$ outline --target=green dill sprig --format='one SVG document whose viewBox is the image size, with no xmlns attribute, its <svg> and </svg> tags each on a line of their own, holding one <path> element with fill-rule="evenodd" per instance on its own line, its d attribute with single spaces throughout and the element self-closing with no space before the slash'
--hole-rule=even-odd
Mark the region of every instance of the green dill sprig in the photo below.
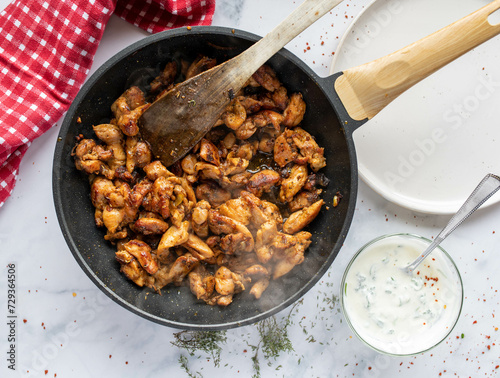
<svg viewBox="0 0 500 378">
<path fill-rule="evenodd" d="M 274 315 L 255 324 L 260 337 L 260 340 L 257 346 L 249 345 L 255 353 L 252 357 L 253 368 L 254 372 L 251 378 L 261 378 L 260 369 L 259 351 L 262 351 L 263 355 L 266 360 L 273 358 L 274 360 L 284 352 L 293 352 L 294 350 L 292 343 L 288 335 L 288 328 L 292 323 L 292 314 L 296 307 L 304 301 L 300 300 L 293 305 L 288 315 L 279 321 Z"/>
<path fill-rule="evenodd" d="M 279 323 L 275 316 L 273 316 L 263 320 L 257 324 L 257 329 L 261 339 L 261 349 L 266 359 L 272 358 L 276 359 L 282 352 L 289 352 L 294 351 L 292 344 L 288 336 L 288 327 L 290 324 L 290 317 L 285 318 Z"/>
<path fill-rule="evenodd" d="M 225 344 L 227 339 L 226 335 L 226 331 L 190 331 L 186 330 L 176 333 L 174 333 L 175 341 L 171 342 L 173 345 L 186 350 L 190 356 L 194 356 L 196 352 L 203 352 L 208 354 L 214 362 L 215 367 L 219 367 L 220 363 L 220 356 L 222 349 L 221 344 Z M 179 361 L 182 363 L 187 363 L 187 361 Z"/>
<path fill-rule="evenodd" d="M 185 355 L 181 354 L 178 361 L 179 361 L 180 364 L 182 369 L 184 369 L 184 370 L 190 378 L 200 378 L 203 376 L 198 372 L 192 373 L 189 367 L 189 364 L 188 359 Z"/>
</svg>

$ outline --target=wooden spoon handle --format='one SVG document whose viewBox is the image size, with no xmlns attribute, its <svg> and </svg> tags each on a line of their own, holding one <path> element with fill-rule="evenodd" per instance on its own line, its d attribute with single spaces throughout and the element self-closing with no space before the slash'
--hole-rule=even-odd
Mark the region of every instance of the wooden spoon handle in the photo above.
<svg viewBox="0 0 500 378">
<path fill-rule="evenodd" d="M 500 33 L 500 24 L 491 25 L 487 19 L 492 13 L 500 8 L 500 0 L 495 0 L 477 11 L 434 33 L 406 47 L 386 56 L 371 62 L 347 70 L 335 81 L 335 89 L 348 113 L 355 120 L 370 119 L 397 97 L 412 86 L 470 50 Z"/>
<path fill-rule="evenodd" d="M 230 67 L 238 66 L 238 74 L 242 78 L 247 78 L 239 81 L 237 77 L 232 78 L 234 87 L 238 87 L 238 82 L 243 80 L 242 86 L 250 76 L 263 64 L 295 37 L 333 8 L 344 0 L 306 0 L 298 7 L 285 19 L 276 27 L 264 37 L 242 53 L 227 63 L 226 73 L 233 71 Z"/>
</svg>

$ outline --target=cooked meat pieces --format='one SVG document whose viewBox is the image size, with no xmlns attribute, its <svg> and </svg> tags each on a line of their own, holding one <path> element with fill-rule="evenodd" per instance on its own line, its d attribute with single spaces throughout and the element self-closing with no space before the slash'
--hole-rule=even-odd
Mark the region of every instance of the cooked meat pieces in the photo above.
<svg viewBox="0 0 500 378">
<path fill-rule="evenodd" d="M 292 134 L 292 130 L 287 129 L 275 139 L 274 151 L 274 160 L 280 167 L 284 167 L 288 164 L 294 162 L 299 155 L 297 146 L 293 143 Z"/>
<path fill-rule="evenodd" d="M 201 140 L 200 147 L 200 158 L 211 164 L 218 166 L 220 165 L 220 161 L 219 152 L 218 148 L 211 142 L 204 138 Z"/>
<path fill-rule="evenodd" d="M 240 292 L 245 290 L 243 279 L 240 275 L 230 271 L 227 267 L 222 266 L 215 272 L 215 289 L 219 294 L 224 295 L 232 295 Z"/>
<path fill-rule="evenodd" d="M 316 218 L 319 213 L 324 202 L 322 199 L 321 199 L 309 206 L 295 212 L 290 215 L 283 225 L 283 232 L 290 234 L 294 234 L 300 231 Z"/>
<path fill-rule="evenodd" d="M 281 84 L 277 78 L 275 73 L 273 69 L 269 66 L 263 64 L 251 77 L 260 85 L 270 92 L 273 92 L 281 87 Z"/>
<path fill-rule="evenodd" d="M 289 163 L 293 162 L 299 164 L 309 164 L 314 173 L 326 165 L 326 160 L 324 157 L 324 149 L 320 148 L 312 136 L 300 127 L 296 127 L 293 129 L 286 129 L 281 135 L 276 138 L 274 149 L 274 159 L 279 166 L 283 167 Z"/>
<path fill-rule="evenodd" d="M 127 171 L 131 173 L 137 168 L 143 168 L 151 162 L 152 156 L 151 151 L 146 143 L 136 137 L 127 137 L 126 142 L 126 165 Z"/>
<path fill-rule="evenodd" d="M 209 235 L 208 220 L 208 212 L 211 208 L 209 201 L 201 200 L 196 203 L 191 216 L 191 225 L 194 231 L 199 237 L 205 238 Z"/>
<path fill-rule="evenodd" d="M 151 247 L 146 243 L 139 240 L 131 240 L 123 245 L 124 250 L 131 255 L 135 257 L 142 267 L 146 272 L 152 275 L 156 273 L 158 269 L 158 265 L 156 261 L 151 254 Z"/>
<path fill-rule="evenodd" d="M 289 102 L 283 113 L 284 117 L 282 124 L 285 126 L 290 128 L 299 125 L 303 119 L 306 109 L 306 105 L 302 98 L 302 94 L 298 93 L 295 93 L 290 96 Z"/>
<path fill-rule="evenodd" d="M 166 232 L 169 227 L 167 222 L 166 222 L 161 219 L 150 217 L 146 217 L 144 218 L 140 218 L 135 221 L 133 225 L 133 230 L 139 234 L 148 235 L 162 235 Z"/>
<path fill-rule="evenodd" d="M 268 192 L 281 181 L 281 177 L 279 173 L 270 169 L 264 169 L 256 173 L 249 179 L 246 187 L 248 191 L 254 194 L 258 197 L 261 197 L 263 192 Z"/>
<path fill-rule="evenodd" d="M 250 223 L 251 215 L 249 204 L 242 197 L 238 197 L 240 198 L 231 199 L 227 201 L 221 205 L 217 207 L 217 211 L 221 214 L 242 223 L 242 224 L 246 225 Z"/>
<path fill-rule="evenodd" d="M 188 221 L 184 221 L 178 226 L 173 225 L 167 229 L 165 233 L 162 236 L 159 244 L 157 250 L 158 257 L 163 260 L 166 260 L 171 248 L 179 245 L 183 244 L 188 241 L 189 237 L 189 229 L 190 225 Z"/>
<path fill-rule="evenodd" d="M 215 60 L 201 56 L 191 64 L 182 63 L 181 69 L 173 61 L 150 83 L 150 91 L 145 93 L 137 87 L 128 88 L 111 106 L 112 120 L 93 126 L 95 140 L 79 136 L 73 152 L 76 168 L 89 175 L 91 186 L 90 198 L 95 208 L 95 222 L 98 227 L 105 227 L 107 232 L 104 238 L 117 247 L 115 257 L 123 274 L 137 285 L 151 288 L 159 292 L 167 285 L 188 285 L 197 299 L 209 305 L 228 306 L 239 292 L 246 290 L 256 299 L 261 298 L 272 281 L 288 273 L 303 261 L 312 236 L 309 232 L 303 231 L 318 215 L 324 203 L 320 197 L 328 183 L 323 173 L 315 173 L 326 164 L 323 152 L 311 135 L 301 127 L 307 107 L 300 93 L 289 93 L 270 66 L 262 66 L 248 82 L 248 87 L 238 92 L 217 123 L 182 160 L 168 168 L 154 158 L 147 143 L 141 139 L 137 121 L 153 99 L 157 99 L 174 87 L 179 73 L 189 78 L 215 65 Z"/>
<path fill-rule="evenodd" d="M 235 98 L 230 104 L 227 108 L 225 112 L 222 114 L 221 119 L 227 127 L 233 130 L 238 130 L 246 119 L 247 117 L 247 112 L 244 106 L 240 103 L 239 98 Z"/>
<path fill-rule="evenodd" d="M 207 300 L 211 297 L 214 291 L 215 287 L 215 277 L 207 271 L 207 269 L 203 265 L 199 265 L 189 273 L 189 283 L 191 291 L 198 299 Z"/>
<path fill-rule="evenodd" d="M 177 258 L 172 264 L 163 266 L 153 275 L 154 279 L 154 288 L 158 290 L 171 283 L 177 286 L 181 285 L 184 279 L 199 263 L 197 259 L 189 253 L 185 253 Z"/>
<path fill-rule="evenodd" d="M 201 261 L 212 258 L 214 256 L 214 252 L 211 249 L 202 239 L 197 236 L 193 234 L 189 234 L 186 242 L 181 245 L 186 248 L 196 258 Z"/>
<path fill-rule="evenodd" d="M 313 191 L 305 191 L 307 190 L 302 191 L 295 196 L 292 201 L 288 203 L 288 208 L 292 213 L 302 209 L 311 205 L 318 200 L 322 190 L 318 189 Z"/>
<path fill-rule="evenodd" d="M 308 175 L 307 168 L 308 167 L 304 165 L 294 164 L 291 169 L 289 176 L 281 181 L 281 184 L 279 196 L 280 202 L 287 203 L 292 201 L 294 196 L 300 191 L 306 182 Z"/>
<path fill-rule="evenodd" d="M 205 200 L 214 208 L 219 206 L 227 201 L 231 199 L 231 194 L 229 191 L 222 188 L 215 182 L 211 180 L 209 180 L 197 186 L 196 191 L 196 198 L 199 200 Z"/>
<path fill-rule="evenodd" d="M 304 260 L 304 253 L 312 241 L 310 239 L 312 235 L 308 232 L 302 231 L 295 235 L 295 243 L 284 249 L 277 249 L 273 257 L 276 263 L 273 272 L 273 279 L 276 279 L 288 273 L 297 265 L 301 264 Z"/>
<path fill-rule="evenodd" d="M 123 145 L 124 140 L 123 135 L 120 129 L 117 125 L 109 124 L 99 124 L 101 125 L 94 126 L 93 129 L 97 137 L 107 145 L 107 149 L 111 152 L 111 157 L 108 159 L 106 161 L 109 167 L 113 170 L 120 166 L 124 166 L 126 162 L 126 156 L 125 149 Z"/>
<path fill-rule="evenodd" d="M 160 161 L 156 160 L 146 165 L 143 169 L 147 176 L 150 180 L 154 181 L 160 177 L 166 177 L 164 178 L 170 177 L 175 175 L 169 171 Z"/>
<path fill-rule="evenodd" d="M 165 89 L 170 87 L 174 82 L 178 72 L 177 62 L 173 61 L 172 62 L 168 62 L 165 66 L 164 70 L 150 83 L 150 89 L 152 93 L 157 93 Z"/>
<path fill-rule="evenodd" d="M 254 284 L 252 286 L 249 293 L 255 297 L 255 299 L 260 299 L 263 293 L 267 288 L 269 286 L 270 280 L 269 278 L 262 278 Z"/>
<path fill-rule="evenodd" d="M 189 67 L 185 75 L 186 76 L 186 80 L 191 78 L 215 66 L 217 63 L 215 59 L 204 56 L 199 56 Z"/>
<path fill-rule="evenodd" d="M 145 286 L 151 287 L 155 279 L 145 271 L 141 266 L 138 261 L 135 259 L 126 264 L 121 264 L 120 270 L 125 276 L 136 284 L 140 287 Z"/>
<path fill-rule="evenodd" d="M 293 129 L 292 136 L 293 141 L 300 151 L 300 153 L 309 164 L 312 170 L 315 172 L 322 168 L 326 165 L 326 160 L 324 157 L 324 149 L 320 148 L 312 136 L 307 132 L 298 126 L 297 128 Z"/>
<path fill-rule="evenodd" d="M 209 210 L 208 222 L 210 230 L 215 234 L 220 235 L 225 234 L 221 239 L 221 245 L 224 243 L 227 253 L 231 254 L 237 252 L 252 252 L 254 245 L 254 240 L 252 235 L 246 226 L 240 222 L 223 215 L 216 210 Z"/>
<path fill-rule="evenodd" d="M 255 133 L 258 128 L 263 128 L 267 126 L 270 126 L 279 132 L 282 123 L 284 119 L 283 115 L 274 111 L 270 110 L 263 110 L 259 112 L 246 118 L 239 127 L 235 129 L 235 134 L 238 139 L 244 140 L 248 139 Z"/>
<path fill-rule="evenodd" d="M 105 149 L 102 145 L 97 145 L 95 141 L 91 139 L 82 139 L 75 147 L 72 154 L 75 158 L 75 165 L 77 169 L 89 174 L 99 174 L 109 179 L 114 179 L 115 173 L 108 165 L 106 161 L 112 158 L 112 151 Z"/>
<path fill-rule="evenodd" d="M 118 125 L 123 133 L 128 136 L 135 136 L 139 131 L 137 120 L 150 105 L 151 104 L 145 102 L 143 92 L 137 87 L 132 87 L 126 91 L 112 104 L 111 109 L 115 116 L 117 125 Z"/>
</svg>

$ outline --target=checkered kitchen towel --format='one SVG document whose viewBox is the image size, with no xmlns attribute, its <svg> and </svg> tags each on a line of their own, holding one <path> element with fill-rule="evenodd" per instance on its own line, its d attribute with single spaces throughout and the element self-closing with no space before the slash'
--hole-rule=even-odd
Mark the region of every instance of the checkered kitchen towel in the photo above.
<svg viewBox="0 0 500 378">
<path fill-rule="evenodd" d="M 32 141 L 53 126 L 68 108 L 88 74 L 97 48 L 109 17 L 114 13 L 120 17 L 151 33 L 187 25 L 207 25 L 211 23 L 216 0 L 15 0 L 0 13 L 0 208 L 14 188 L 21 159 Z"/>
</svg>

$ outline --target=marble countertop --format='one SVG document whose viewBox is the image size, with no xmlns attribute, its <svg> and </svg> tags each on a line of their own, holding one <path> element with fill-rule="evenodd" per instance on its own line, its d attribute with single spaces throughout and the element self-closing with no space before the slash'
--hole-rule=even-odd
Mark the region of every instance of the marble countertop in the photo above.
<svg viewBox="0 0 500 378">
<path fill-rule="evenodd" d="M 168 374 L 176 377 L 225 375 L 249 377 L 255 374 L 254 358 L 259 339 L 258 326 L 252 325 L 226 331 L 218 366 L 210 354 L 198 351 L 192 356 L 185 350 L 172 345 L 178 330 L 153 323 L 127 311 L 102 294 L 81 269 L 69 251 L 59 227 L 52 199 L 52 159 L 60 122 L 31 145 L 21 165 L 18 181 L 11 197 L 0 211 L 0 314 L 3 318 L 0 330 L 1 359 L 0 376 L 55 377 L 160 377 Z M 338 301 L 341 276 L 349 260 L 359 247 L 373 238 L 387 233 L 402 232 L 416 233 L 429 238 L 436 236 L 450 217 L 416 213 L 388 202 L 360 181 L 356 209 L 350 231 L 338 257 L 324 276 L 298 303 L 276 315 L 277 323 L 289 320 L 288 334 L 293 350 L 282 352 L 277 357 L 267 356 L 261 348 L 257 354 L 261 377 L 416 377 L 429 376 L 492 377 L 500 374 L 500 318 L 498 313 L 500 278 L 500 247 L 499 204 L 481 209 L 442 244 L 454 258 L 461 273 L 465 289 L 465 299 L 461 317 L 449 338 L 428 353 L 410 357 L 389 357 L 373 351 L 356 338 L 346 323 Z M 366 0 L 347 0 L 286 46 L 321 76 L 328 76 L 333 55 L 343 33 L 359 12 L 370 3 Z M 218 0 L 213 25 L 228 26 L 264 35 L 301 2 L 290 0 Z M 145 37 L 146 33 L 113 16 L 108 25 L 96 56 L 92 72 L 115 53 L 131 43 Z M 8 371 L 7 266 L 15 262 L 17 279 L 17 372 Z"/>
</svg>

